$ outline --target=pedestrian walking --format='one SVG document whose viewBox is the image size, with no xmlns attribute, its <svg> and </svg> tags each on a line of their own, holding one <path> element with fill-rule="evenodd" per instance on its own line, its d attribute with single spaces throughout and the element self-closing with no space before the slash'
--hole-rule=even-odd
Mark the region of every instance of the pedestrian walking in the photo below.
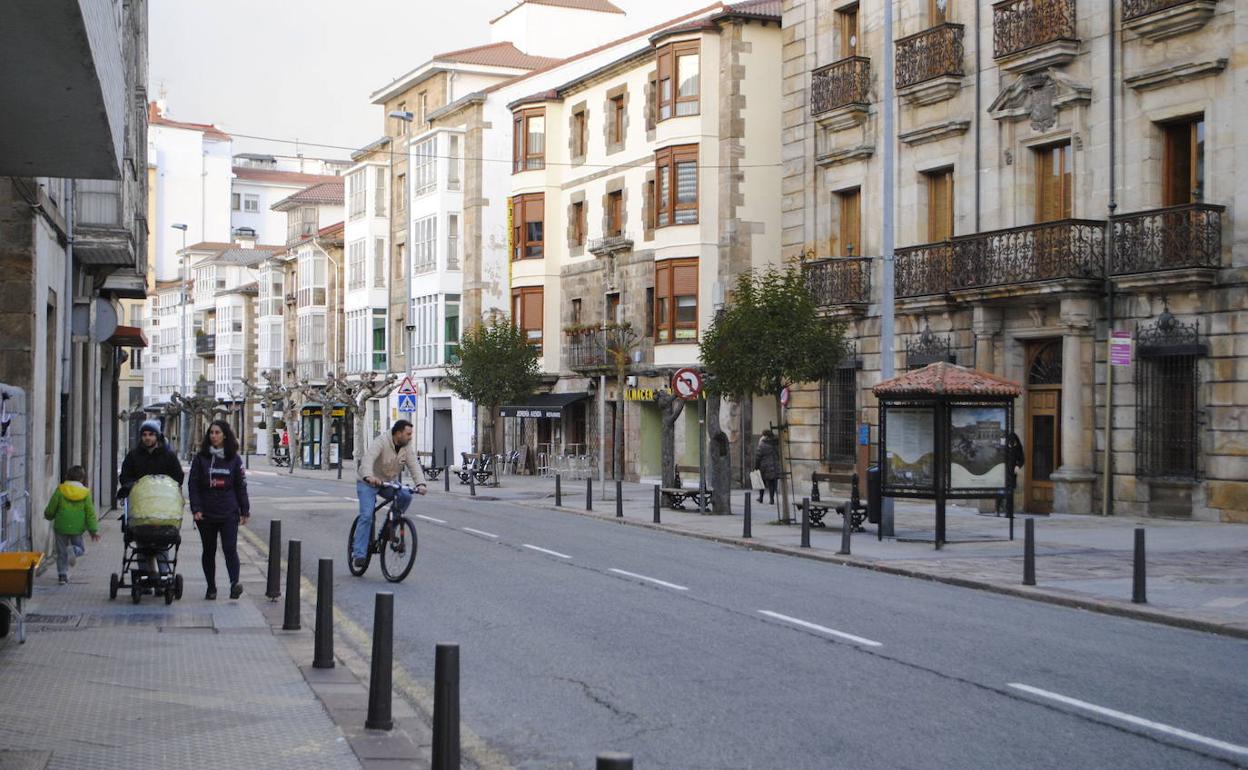
<svg viewBox="0 0 1248 770">
<path fill-rule="evenodd" d="M 768 493 L 769 499 L 767 504 L 774 504 L 777 484 L 781 474 L 781 468 L 778 441 L 771 429 L 763 430 L 756 452 L 755 469 L 759 471 L 764 483 L 765 489 L 759 489 L 758 503 L 762 503 L 764 491 Z"/>
<path fill-rule="evenodd" d="M 248 524 L 250 512 L 245 473 L 237 439 L 228 423 L 223 420 L 214 420 L 208 428 L 200 450 L 192 460 L 188 488 L 191 510 L 202 541 L 202 565 L 207 587 L 205 599 L 216 600 L 216 548 L 219 539 L 231 585 L 229 598 L 236 599 L 244 592 L 240 581 L 240 565 L 237 548 L 238 526 Z"/>
<path fill-rule="evenodd" d="M 174 479 L 180 486 L 184 479 L 184 474 L 180 461 L 167 444 L 158 421 L 150 419 L 141 423 L 139 435 L 139 444 L 125 456 L 118 479 L 119 488 L 118 497 L 123 498 L 127 497 L 130 489 L 140 478 L 150 475 L 165 475 Z"/>
<path fill-rule="evenodd" d="M 64 481 L 55 490 L 44 511 L 44 518 L 53 522 L 58 576 L 58 583 L 63 585 L 68 583 L 69 568 L 75 565 L 77 558 L 85 554 L 83 535 L 86 531 L 95 542 L 99 541 L 97 517 L 90 491 L 86 486 L 87 474 L 83 466 L 75 465 L 66 471 Z"/>
</svg>

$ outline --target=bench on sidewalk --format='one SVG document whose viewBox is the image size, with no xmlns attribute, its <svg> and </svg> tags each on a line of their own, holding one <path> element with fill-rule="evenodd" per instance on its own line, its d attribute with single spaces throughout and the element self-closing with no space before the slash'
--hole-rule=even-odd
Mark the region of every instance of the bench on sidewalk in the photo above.
<svg viewBox="0 0 1248 770">
<path fill-rule="evenodd" d="M 675 477 L 676 486 L 660 489 L 665 506 L 675 510 L 685 510 L 685 502 L 692 502 L 697 508 L 708 508 L 711 503 L 711 489 L 684 488 L 680 476 L 680 470 L 698 470 L 694 468 L 689 468 L 682 466 L 677 469 Z"/>
<path fill-rule="evenodd" d="M 463 463 L 459 469 L 454 471 L 459 480 L 461 485 L 469 485 L 473 480 L 477 484 L 486 484 L 495 474 L 494 458 L 488 455 L 470 456 L 466 453 L 462 454 Z"/>
<path fill-rule="evenodd" d="M 826 527 L 823 519 L 829 512 L 833 511 L 842 516 L 855 531 L 860 532 L 865 531 L 862 525 L 868 514 L 867 506 L 861 501 L 857 474 L 853 469 L 826 473 L 818 472 L 812 473 L 812 485 L 810 499 L 809 519 L 812 527 Z M 822 504 L 819 486 L 821 482 L 830 485 L 848 485 L 850 489 L 850 498 L 839 505 Z"/>
</svg>

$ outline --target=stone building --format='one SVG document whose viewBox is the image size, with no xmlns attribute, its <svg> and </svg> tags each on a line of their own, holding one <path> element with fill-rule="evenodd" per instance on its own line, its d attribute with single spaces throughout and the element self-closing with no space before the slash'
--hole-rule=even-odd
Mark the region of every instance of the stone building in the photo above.
<svg viewBox="0 0 1248 770">
<path fill-rule="evenodd" d="M 883 72 L 890 56 L 895 90 L 895 369 L 944 358 L 1006 376 L 1025 387 L 1014 420 L 1027 453 L 1017 503 L 1028 512 L 1113 512 L 1248 521 L 1248 431 L 1241 418 L 1248 403 L 1248 288 L 1248 224 L 1234 215 L 1248 172 L 1244 76 L 1244 0 L 1002 0 L 903 0 L 894 4 L 894 50 L 885 50 L 881 3 L 784 0 L 783 251 L 786 260 L 804 260 L 809 282 L 829 314 L 844 320 L 856 347 L 841 376 L 797 392 L 790 417 L 799 483 L 819 466 L 865 464 L 867 448 L 857 445 L 857 426 L 876 421 L 870 389 L 879 379 L 883 211 Z M 1133 348 L 1129 363 L 1107 367 L 1110 334 Z"/>
</svg>

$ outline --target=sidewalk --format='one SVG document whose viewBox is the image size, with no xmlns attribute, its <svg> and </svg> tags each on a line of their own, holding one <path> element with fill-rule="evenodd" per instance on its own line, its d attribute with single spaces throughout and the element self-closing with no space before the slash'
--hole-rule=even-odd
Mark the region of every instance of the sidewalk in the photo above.
<svg viewBox="0 0 1248 770">
<path fill-rule="evenodd" d="M 183 525 L 178 570 L 185 578 L 184 598 L 166 607 L 163 597 L 146 596 L 135 606 L 125 590 L 111 603 L 108 598 L 109 575 L 120 568 L 122 541 L 114 511 L 101 525 L 102 542 L 89 545 L 66 586 L 58 586 L 55 565 L 39 576 L 29 609 L 26 644 L 19 645 L 12 634 L 0 641 L 0 768 L 230 768 L 237 767 L 300 768 L 427 767 L 427 759 L 416 761 L 419 748 L 408 745 L 396 754 L 394 741 L 412 743 L 401 730 L 391 735 L 364 730 L 358 708 L 366 705 L 367 687 L 346 664 L 323 672 L 310 669 L 312 628 L 306 590 L 303 631 L 280 632 L 281 606 L 265 599 L 264 560 L 246 538 L 239 537 L 244 595 L 239 601 L 229 601 L 223 560 L 218 556 L 219 599 L 205 601 L 198 535 L 187 520 Z M 413 712 L 396 698 L 394 709 L 397 723 L 415 723 Z M 344 643 L 337 643 L 340 660 L 352 654 Z"/>
</svg>

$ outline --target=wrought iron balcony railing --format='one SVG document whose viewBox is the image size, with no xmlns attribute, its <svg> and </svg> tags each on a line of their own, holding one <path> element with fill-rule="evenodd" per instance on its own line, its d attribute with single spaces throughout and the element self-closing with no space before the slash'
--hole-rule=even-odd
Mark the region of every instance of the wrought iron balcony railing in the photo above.
<svg viewBox="0 0 1248 770">
<path fill-rule="evenodd" d="M 638 334 L 628 325 L 613 326 L 597 329 L 592 328 L 566 332 L 567 341 L 566 346 L 568 368 L 574 371 L 614 371 L 617 366 L 616 355 L 621 353 L 628 358 L 630 355 Z"/>
<path fill-rule="evenodd" d="M 215 355 L 216 347 L 216 334 L 202 335 L 196 337 L 195 348 L 197 355 Z"/>
<path fill-rule="evenodd" d="M 832 307 L 848 305 L 862 305 L 870 303 L 872 259 L 867 257 L 825 259 L 806 263 L 802 268 L 808 290 L 819 307 Z"/>
<path fill-rule="evenodd" d="M 1143 17 L 1153 13 L 1193 2 L 1193 0 L 1122 0 L 1122 20 L 1129 21 Z"/>
<path fill-rule="evenodd" d="M 900 89 L 944 76 L 962 76 L 964 49 L 963 43 L 964 27 L 959 24 L 946 23 L 896 41 L 896 87 Z"/>
<path fill-rule="evenodd" d="M 903 298 L 947 293 L 950 289 L 953 247 L 950 240 L 922 245 L 895 249 L 895 297 Z"/>
<path fill-rule="evenodd" d="M 1218 268 L 1221 263 L 1221 233 L 1223 206 L 1195 203 L 1126 214 L 1113 218 L 1114 244 L 1110 274 L 1120 275 L 1189 268 Z"/>
<path fill-rule="evenodd" d="M 1076 40 L 1076 0 L 1002 0 L 993 5 L 994 57 L 998 59 L 1058 40 Z"/>
<path fill-rule="evenodd" d="M 849 57 L 812 71 L 811 98 L 812 115 L 817 116 L 833 110 L 855 104 L 869 104 L 870 76 L 870 61 L 867 57 Z"/>
<path fill-rule="evenodd" d="M 631 251 L 634 243 L 633 239 L 627 235 L 615 235 L 589 240 L 587 244 L 587 251 L 598 256 L 605 256 L 616 253 Z"/>
</svg>

